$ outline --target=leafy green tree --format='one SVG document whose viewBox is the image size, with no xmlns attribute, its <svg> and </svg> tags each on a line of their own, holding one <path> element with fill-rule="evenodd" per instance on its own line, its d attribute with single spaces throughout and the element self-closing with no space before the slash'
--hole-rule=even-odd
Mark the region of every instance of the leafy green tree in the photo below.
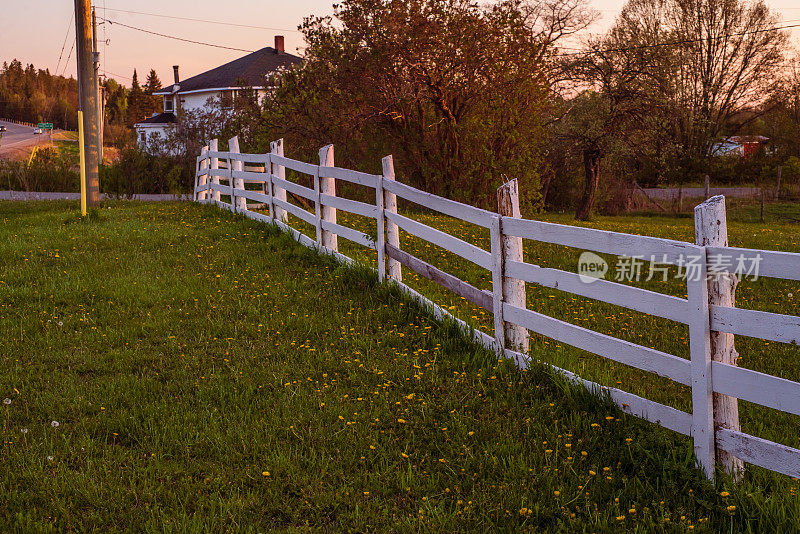
<svg viewBox="0 0 800 534">
<path fill-rule="evenodd" d="M 497 186 L 507 178 L 518 178 L 522 182 L 521 191 L 536 194 L 538 187 L 542 112 L 549 102 L 548 55 L 552 40 L 546 38 L 520 2 L 502 1 L 486 7 L 467 0 L 415 0 L 404 2 L 385 0 L 346 0 L 337 6 L 333 17 L 311 17 L 301 26 L 308 44 L 304 64 L 285 73 L 277 80 L 278 87 L 266 103 L 266 120 L 277 130 L 287 131 L 293 144 L 302 143 L 308 151 L 331 141 L 341 146 L 336 159 L 349 166 L 369 161 L 373 171 L 378 157 L 393 152 L 398 172 L 404 179 L 430 192 L 463 200 L 488 204 Z M 529 205 L 539 204 L 536 197 L 529 199 Z"/>
</svg>

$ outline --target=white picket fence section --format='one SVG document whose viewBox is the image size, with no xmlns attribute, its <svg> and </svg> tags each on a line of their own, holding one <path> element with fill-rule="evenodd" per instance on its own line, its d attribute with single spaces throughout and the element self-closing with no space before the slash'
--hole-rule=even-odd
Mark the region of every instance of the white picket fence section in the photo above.
<svg viewBox="0 0 800 534">
<path fill-rule="evenodd" d="M 614 388 L 601 386 L 558 368 L 566 377 L 597 392 L 606 392 L 626 412 L 693 438 L 697 460 L 709 478 L 714 477 L 715 459 L 726 453 L 745 462 L 794 477 L 800 477 L 800 450 L 740 432 L 737 420 L 715 420 L 713 393 L 740 399 L 800 416 L 800 383 L 742 368 L 712 358 L 712 337 L 720 332 L 794 344 L 800 343 L 800 317 L 716 305 L 705 276 L 710 270 L 735 272 L 735 261 L 726 266 L 713 259 L 720 255 L 758 262 L 760 276 L 800 281 L 800 254 L 783 252 L 700 245 L 679 241 L 543 222 L 495 213 L 442 198 L 396 181 L 391 156 L 383 158 L 382 174 L 370 174 L 333 166 L 333 145 L 321 148 L 319 165 L 285 158 L 282 140 L 273 143 L 268 154 L 241 154 L 233 138 L 227 151 L 219 151 L 214 139 L 197 159 L 194 199 L 201 203 L 210 203 L 259 221 L 271 223 L 290 233 L 304 245 L 335 256 L 339 261 L 350 265 L 354 260 L 338 252 L 337 236 L 377 251 L 379 280 L 389 280 L 441 317 L 451 317 L 481 344 L 525 368 L 530 357 L 516 350 L 521 341 L 508 335 L 510 330 L 521 327 L 602 357 L 662 376 L 692 388 L 692 414 Z M 689 328 L 690 360 L 564 322 L 518 305 L 520 297 L 503 290 L 504 282 L 517 280 L 552 288 L 686 324 Z M 687 277 L 688 300 L 606 280 L 584 283 L 578 274 L 530 264 L 508 255 L 508 241 L 514 239 L 527 239 L 624 257 L 659 257 L 659 262 L 680 266 L 688 256 L 706 258 L 699 262 L 700 277 Z M 401 265 L 409 268 L 494 314 L 494 335 L 467 328 L 466 324 L 403 283 Z M 455 254 L 491 272 L 493 291 L 483 291 L 400 249 L 399 229 Z M 398 213 L 396 196 L 423 207 L 489 229 L 491 237 L 490 252 Z M 377 239 L 336 222 L 336 209 L 376 220 Z M 336 197 L 336 184 L 339 180 L 375 189 L 375 204 Z M 309 237 L 288 225 L 288 213 L 315 227 L 315 237 Z M 314 189 L 286 180 L 285 168 L 313 177 Z M 287 201 L 287 191 L 314 204 L 314 214 Z M 697 209 L 720 207 L 724 229 L 724 197 L 715 197 Z M 256 213 L 254 204 L 267 213 Z"/>
</svg>

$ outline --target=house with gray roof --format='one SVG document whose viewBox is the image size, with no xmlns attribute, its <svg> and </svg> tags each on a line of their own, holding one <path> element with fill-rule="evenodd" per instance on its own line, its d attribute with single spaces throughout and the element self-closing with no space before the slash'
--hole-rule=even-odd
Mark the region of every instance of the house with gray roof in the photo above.
<svg viewBox="0 0 800 534">
<path fill-rule="evenodd" d="M 261 102 L 269 88 L 267 84 L 267 76 L 283 68 L 289 67 L 302 61 L 298 56 L 285 52 L 283 36 L 275 36 L 274 47 L 267 47 L 182 81 L 180 79 L 178 65 L 174 66 L 174 84 L 154 94 L 163 97 L 163 111 L 135 125 L 139 146 L 144 147 L 149 139 L 157 133 L 163 138 L 170 128 L 174 127 L 178 119 L 178 110 L 190 111 L 205 107 L 214 99 L 227 97 L 233 100 L 239 91 L 244 88 L 254 91 Z"/>
</svg>

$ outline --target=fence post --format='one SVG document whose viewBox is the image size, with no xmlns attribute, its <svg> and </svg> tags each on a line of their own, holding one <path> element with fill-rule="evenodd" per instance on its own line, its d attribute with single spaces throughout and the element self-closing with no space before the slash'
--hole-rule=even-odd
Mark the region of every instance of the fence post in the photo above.
<svg viewBox="0 0 800 534">
<path fill-rule="evenodd" d="M 231 198 L 232 208 L 235 211 L 247 211 L 247 198 L 242 196 L 236 197 L 234 202 L 234 194 Z M 240 153 L 240 150 L 238 136 L 235 136 L 229 140 L 229 151 L 232 153 Z M 244 171 L 244 163 L 240 160 L 229 160 L 231 167 L 231 177 L 234 171 Z M 242 190 L 245 188 L 243 179 L 239 178 L 233 178 L 231 182 L 232 190 L 238 189 Z"/>
<path fill-rule="evenodd" d="M 283 138 L 270 143 L 271 154 L 282 157 L 284 156 L 284 141 Z M 274 198 L 285 202 L 287 199 L 287 191 L 273 182 L 273 194 Z M 285 210 L 279 207 L 275 207 L 273 202 L 273 207 L 275 210 L 273 217 L 284 223 L 288 223 L 288 215 Z M 281 179 L 285 179 L 285 167 L 281 165 L 273 164 L 273 174 Z"/>
<path fill-rule="evenodd" d="M 219 169 L 219 162 L 218 158 L 212 156 L 210 164 L 210 168 L 212 172 Z M 209 152 L 218 152 L 218 139 L 212 139 L 209 143 Z M 220 192 L 217 190 L 213 190 L 211 196 L 212 200 L 216 201 L 220 201 Z M 211 176 L 211 184 L 219 185 L 220 181 L 218 176 Z"/>
<path fill-rule="evenodd" d="M 692 434 L 695 455 L 699 464 L 709 479 L 713 479 L 714 474 L 715 442 L 712 397 L 712 388 L 708 288 L 706 280 L 707 272 L 705 249 L 701 247 L 694 247 L 694 252 L 699 258 L 697 272 L 689 273 L 687 268 L 686 274 L 689 314 L 689 333 L 691 372 L 692 418 Z"/>
<path fill-rule="evenodd" d="M 706 174 L 704 177 L 705 187 L 704 195 L 704 199 L 707 200 L 710 198 L 710 179 L 709 175 Z"/>
<path fill-rule="evenodd" d="M 504 261 L 501 224 L 501 218 L 499 215 L 492 218 L 490 229 L 491 250 L 492 260 L 492 275 L 493 311 L 495 338 L 495 349 L 499 357 L 504 356 L 505 338 L 505 323 L 503 317 L 503 261 Z"/>
<path fill-rule="evenodd" d="M 195 201 L 205 201 L 208 195 L 208 191 L 206 190 L 197 193 L 197 187 L 206 186 L 208 181 L 207 171 L 208 165 L 208 160 L 207 156 L 208 150 L 208 145 L 201 148 L 201 156 L 206 156 L 199 162 L 196 181 L 195 192 Z"/>
<path fill-rule="evenodd" d="M 502 226 L 502 217 L 508 217 L 521 218 L 519 199 L 518 181 L 514 179 L 501 186 L 498 190 L 498 208 L 500 228 L 499 228 L 502 247 L 501 251 L 503 256 L 502 269 L 502 287 L 503 301 L 520 308 L 526 308 L 526 290 L 524 281 L 505 276 L 505 265 L 507 261 L 523 262 L 523 243 L 521 237 L 507 236 L 503 235 Z M 527 329 L 521 326 L 509 324 L 506 328 L 507 341 L 514 350 L 524 353 L 529 351 L 529 334 Z"/>
<path fill-rule="evenodd" d="M 315 217 L 316 243 L 318 248 L 323 246 L 323 236 L 321 224 L 322 220 L 322 206 L 320 197 L 321 193 L 319 171 L 320 166 L 317 166 L 314 173 L 313 178 L 314 195 Z"/>
<path fill-rule="evenodd" d="M 695 208 L 695 235 L 697 245 L 709 247 L 728 247 L 728 241 L 725 202 L 725 196 L 719 195 L 710 198 Z M 732 258 L 716 258 L 706 255 L 705 261 L 710 265 L 707 286 L 709 309 L 713 306 L 735 307 L 735 292 L 738 281 L 735 274 L 728 272 L 720 272 L 719 266 L 732 263 Z M 738 399 L 725 395 L 713 393 L 713 417 L 714 429 L 723 428 L 740 431 L 738 404 Z M 735 349 L 735 340 L 733 334 L 711 331 L 709 336 L 710 342 L 710 360 L 735 366 L 738 355 Z M 738 478 L 743 470 L 743 461 L 720 449 L 716 453 L 717 460 L 727 472 Z"/>
<path fill-rule="evenodd" d="M 376 185 L 376 223 L 377 237 L 376 241 L 377 261 L 379 282 L 384 282 L 386 274 L 385 253 L 385 220 L 384 207 L 385 201 L 384 196 L 383 179 L 383 175 L 378 175 Z"/>
<path fill-rule="evenodd" d="M 273 175 L 272 159 L 270 155 L 270 159 L 265 164 L 265 172 L 267 176 L 266 178 L 265 185 L 266 191 L 264 192 L 268 195 L 269 201 L 269 215 L 271 220 L 274 221 L 276 216 L 275 210 L 276 210 L 274 202 L 274 186 L 272 177 Z"/>
<path fill-rule="evenodd" d="M 777 171 L 777 177 L 774 198 L 776 201 L 779 200 L 781 184 L 782 176 L 782 166 L 778 166 Z"/>
<path fill-rule="evenodd" d="M 334 146 L 330 144 L 319 150 L 319 155 L 320 167 L 334 167 Z M 319 194 L 325 194 L 331 196 L 336 196 L 336 182 L 334 178 L 326 177 L 319 177 Z M 335 233 L 322 228 L 322 245 L 333 251 L 338 251 L 338 235 Z M 337 210 L 330 206 L 323 205 L 320 201 L 322 220 L 335 224 L 337 221 Z"/>
<path fill-rule="evenodd" d="M 393 246 L 400 250 L 399 229 L 395 223 L 385 219 L 386 231 L 386 244 Z M 402 282 L 402 267 L 398 260 L 391 258 L 387 258 L 386 267 L 386 275 L 391 279 L 397 282 Z M 395 173 L 393 163 L 393 159 L 390 154 L 382 159 L 382 174 L 383 180 L 395 181 Z M 388 191 L 384 191 L 384 207 L 385 211 L 397 214 L 397 202 L 396 195 Z"/>
</svg>

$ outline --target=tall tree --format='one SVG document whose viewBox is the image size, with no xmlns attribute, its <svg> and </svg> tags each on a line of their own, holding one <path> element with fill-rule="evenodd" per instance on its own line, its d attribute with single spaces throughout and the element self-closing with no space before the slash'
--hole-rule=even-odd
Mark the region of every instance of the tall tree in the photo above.
<svg viewBox="0 0 800 534">
<path fill-rule="evenodd" d="M 162 87 L 161 81 L 159 79 L 155 70 L 151 69 L 146 79 L 143 89 L 145 96 L 143 106 L 143 113 L 148 116 L 161 111 L 162 107 L 162 98 L 158 96 L 154 96 L 153 93 L 158 92 Z"/>
<path fill-rule="evenodd" d="M 144 92 L 148 95 L 152 95 L 157 91 L 161 90 L 162 86 L 161 82 L 155 70 L 150 68 L 145 84 L 143 88 Z"/>
<path fill-rule="evenodd" d="M 131 89 L 128 93 L 127 115 L 126 122 L 130 128 L 147 117 L 146 102 L 146 96 L 138 81 L 138 75 L 135 68 L 132 77 Z"/>
<path fill-rule="evenodd" d="M 788 35 L 777 28 L 779 21 L 762 0 L 629 0 L 608 36 L 591 44 L 591 50 L 603 49 L 607 51 L 599 56 L 602 66 L 612 77 L 624 75 L 623 69 L 636 71 L 638 76 L 626 83 L 626 90 L 637 94 L 646 101 L 652 113 L 660 113 L 666 124 L 668 133 L 683 152 L 682 157 L 688 161 L 707 157 L 723 133 L 742 126 L 742 122 L 732 120 L 747 110 L 750 121 L 758 117 L 758 113 L 752 113 L 777 87 L 778 76 Z"/>
<path fill-rule="evenodd" d="M 517 1 L 502 1 L 486 7 L 469 0 L 345 0 L 335 9 L 335 23 L 331 17 L 307 19 L 302 29 L 308 43 L 304 65 L 283 75 L 281 85 L 266 106 L 270 120 L 315 145 L 338 141 L 349 149 L 352 162 L 394 152 L 399 172 L 414 184 L 432 192 L 473 202 L 488 201 L 504 176 L 520 178 L 525 192 L 538 190 L 538 146 L 534 140 L 541 137 L 540 113 L 548 101 L 547 53 L 553 42 L 542 33 L 540 22 Z"/>
</svg>

